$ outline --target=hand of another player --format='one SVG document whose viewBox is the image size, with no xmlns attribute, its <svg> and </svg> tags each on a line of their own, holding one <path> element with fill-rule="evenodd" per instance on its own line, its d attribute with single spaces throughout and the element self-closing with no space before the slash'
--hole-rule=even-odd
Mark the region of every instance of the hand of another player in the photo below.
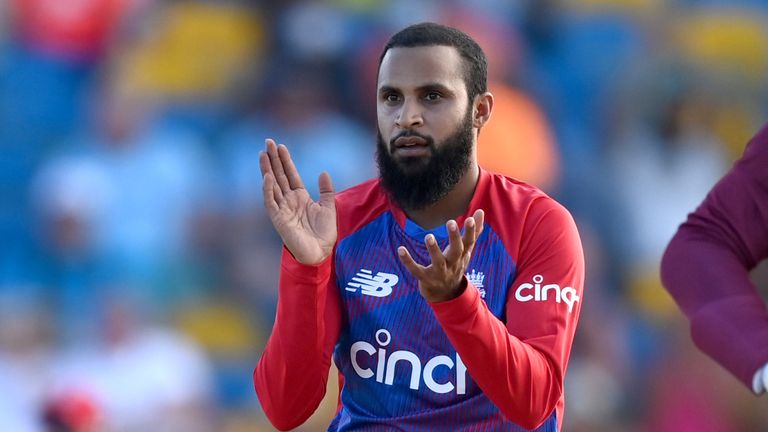
<svg viewBox="0 0 768 432">
<path fill-rule="evenodd" d="M 428 234 L 424 239 L 432 262 L 427 267 L 416 263 L 406 248 L 402 245 L 398 249 L 398 254 L 401 261 L 409 271 L 418 279 L 420 292 L 425 299 L 430 302 L 437 302 L 450 300 L 459 296 L 465 287 L 464 277 L 477 239 L 482 232 L 484 221 L 484 210 L 477 210 L 472 217 L 466 219 L 464 223 L 464 233 L 462 237 L 457 223 L 453 220 L 448 221 L 449 244 L 445 250 L 441 251 L 433 234 Z"/>
<path fill-rule="evenodd" d="M 264 203 L 272 223 L 288 249 L 299 262 L 306 264 L 318 264 L 330 256 L 337 237 L 335 195 L 330 176 L 326 173 L 321 174 L 318 181 L 320 193 L 319 201 L 313 201 L 306 189 L 285 145 L 276 145 L 273 139 L 266 139 L 265 151 L 260 152 L 259 159 L 261 172 L 263 177 L 263 189 Z"/>
</svg>

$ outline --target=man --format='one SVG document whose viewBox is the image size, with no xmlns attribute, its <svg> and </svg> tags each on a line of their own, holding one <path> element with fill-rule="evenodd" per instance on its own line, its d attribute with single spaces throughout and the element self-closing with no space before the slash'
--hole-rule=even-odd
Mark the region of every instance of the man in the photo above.
<svg viewBox="0 0 768 432">
<path fill-rule="evenodd" d="M 391 37 L 380 58 L 377 89 L 378 144 L 377 157 L 380 177 L 335 195 L 327 173 L 319 177 L 320 199 L 312 202 L 285 146 L 269 141 L 260 157 L 265 204 L 273 224 L 284 241 L 277 316 L 272 335 L 254 373 L 256 390 L 268 419 L 279 429 L 295 428 L 311 416 L 324 394 L 332 354 L 340 373 L 341 391 L 337 414 L 328 430 L 519 430 L 556 431 L 561 427 L 563 411 L 563 380 L 580 309 L 584 272 L 583 254 L 574 221 L 564 208 L 532 186 L 481 170 L 476 161 L 477 135 L 492 113 L 493 98 L 486 88 L 486 60 L 480 47 L 462 31 L 429 23 L 410 26 Z"/>
<path fill-rule="evenodd" d="M 698 347 L 728 370 L 758 395 L 768 389 L 768 312 L 765 304 L 749 277 L 749 272 L 761 261 L 768 258 L 768 124 L 748 144 L 742 157 L 714 187 L 704 201 L 679 229 L 668 246 L 662 261 L 661 271 L 662 281 L 691 322 L 691 334 Z"/>
</svg>

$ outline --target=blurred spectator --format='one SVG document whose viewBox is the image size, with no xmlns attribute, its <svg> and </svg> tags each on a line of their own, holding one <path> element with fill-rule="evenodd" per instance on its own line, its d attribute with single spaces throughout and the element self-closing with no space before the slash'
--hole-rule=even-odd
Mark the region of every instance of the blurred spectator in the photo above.
<svg viewBox="0 0 768 432">
<path fill-rule="evenodd" d="M 698 76 L 680 73 L 687 69 L 665 65 L 647 76 L 625 101 L 624 115 L 632 114 L 629 119 L 616 116 L 618 130 L 607 156 L 616 193 L 615 201 L 624 217 L 620 241 L 622 253 L 620 265 L 622 269 L 625 293 L 639 311 L 646 315 L 637 329 L 655 342 L 647 347 L 662 351 L 667 347 L 664 343 L 658 343 L 660 337 L 668 331 L 664 324 L 675 311 L 674 304 L 662 287 L 659 275 L 659 264 L 665 248 L 680 222 L 690 210 L 696 206 L 726 169 L 727 163 L 723 146 L 712 130 L 713 101 L 707 81 Z M 657 353 L 648 356 L 649 360 L 659 358 Z"/>
<path fill-rule="evenodd" d="M 342 11 L 325 2 L 295 2 L 280 14 L 275 30 L 278 41 L 279 52 L 290 60 L 297 63 L 307 63 L 328 61 L 342 56 L 349 37 L 349 31 L 348 20 Z"/>
<path fill-rule="evenodd" d="M 44 145 L 70 131 L 81 118 L 85 90 L 99 61 L 104 58 L 107 47 L 123 21 L 153 0 L 75 0 L 64 2 L 53 0 L 11 0 L 10 9 L 12 19 L 12 43 L 4 52 L 4 60 L 0 65 L 0 136 L 13 144 Z"/>
<path fill-rule="evenodd" d="M 103 430 L 101 424 L 99 409 L 90 396 L 84 393 L 72 392 L 71 393 L 59 395 L 45 403 L 42 415 L 47 432 L 97 432 Z"/>
<path fill-rule="evenodd" d="M 3 26 L 3 31 L 9 32 L 7 44 L 0 45 L 0 141 L 4 147 L 0 159 L 0 233 L 5 240 L 0 249 L 0 279 L 24 280 L 25 261 L 32 259 L 28 246 L 31 241 L 30 212 L 26 191 L 33 172 L 52 144 L 73 131 L 82 120 L 86 90 L 105 53 L 110 40 L 122 20 L 140 7 L 143 0 L 76 0 L 64 2 L 47 0 L 14 0 L 4 3 L 0 8 L 9 12 L 11 18 L 8 26 Z"/>
<path fill-rule="evenodd" d="M 233 176 L 233 206 L 261 206 L 261 176 L 257 169 L 258 155 L 265 138 L 274 137 L 278 142 L 288 144 L 298 169 L 306 173 L 306 186 L 311 194 L 318 194 L 316 178 L 325 169 L 333 176 L 337 189 L 343 189 L 375 175 L 375 167 L 372 161 L 375 144 L 375 135 L 344 114 L 330 76 L 324 68 L 303 64 L 285 64 L 276 68 L 261 100 L 244 121 L 233 130 L 226 141 L 226 154 L 227 169 Z"/>
<path fill-rule="evenodd" d="M 96 344 L 88 346 L 76 346 L 59 355 L 52 382 L 52 394 L 62 398 L 74 395 L 89 395 L 89 403 L 101 408 L 105 431 L 214 431 L 216 418 L 210 410 L 212 377 L 208 359 L 198 346 L 174 330 L 154 324 L 147 312 L 150 308 L 137 297 L 114 293 L 102 305 L 102 321 L 100 325 L 100 339 Z M 70 399 L 67 403 L 77 402 Z"/>
<path fill-rule="evenodd" d="M 654 113 L 643 113 L 649 121 L 640 120 L 627 125 L 609 156 L 621 191 L 619 202 L 626 206 L 629 219 L 626 233 L 627 249 L 633 252 L 629 259 L 641 266 L 657 265 L 666 246 L 683 217 L 701 201 L 711 187 L 724 172 L 727 165 L 723 145 L 711 131 L 712 104 L 697 83 L 683 83 L 673 85 L 663 94 L 656 93 L 661 98 L 650 108 Z"/>
<path fill-rule="evenodd" d="M 50 384 L 52 365 L 55 361 L 52 328 L 40 299 L 24 294 L 25 287 L 19 286 L 14 294 L 0 296 L 0 386 L 3 390 L 0 394 L 0 430 L 19 432 L 43 432 L 40 411 L 47 394 Z"/>
<path fill-rule="evenodd" d="M 630 430 L 627 426 L 636 419 L 626 416 L 628 411 L 642 412 L 644 393 L 642 386 L 634 385 L 635 373 L 643 359 L 633 357 L 632 315 L 611 287 L 611 280 L 606 268 L 612 264 L 597 231 L 588 226 L 579 226 L 584 248 L 587 273 L 591 275 L 589 286 L 590 301 L 585 303 L 566 380 L 566 397 L 569 401 L 566 416 L 569 432 L 610 431 Z M 634 388 L 634 392 L 627 392 L 626 388 Z"/>
<path fill-rule="evenodd" d="M 22 41 L 34 50 L 65 59 L 91 59 L 102 55 L 123 18 L 154 0 L 72 0 L 65 2 L 53 0 L 12 0 L 19 34 Z"/>
<path fill-rule="evenodd" d="M 35 195 L 47 223 L 70 231 L 62 234 L 77 237 L 62 245 L 75 252 L 79 249 L 93 252 L 96 258 L 106 258 L 110 268 L 120 272 L 119 276 L 147 283 L 159 301 L 175 294 L 170 272 L 183 261 L 189 251 L 192 223 L 197 211 L 213 194 L 216 183 L 210 176 L 208 157 L 198 139 L 182 130 L 165 125 L 142 95 L 128 94 L 124 89 L 110 88 L 103 95 L 96 124 L 61 152 L 60 156 L 49 160 L 40 170 L 35 185 Z M 89 267 L 90 271 L 97 272 L 97 267 Z"/>
</svg>

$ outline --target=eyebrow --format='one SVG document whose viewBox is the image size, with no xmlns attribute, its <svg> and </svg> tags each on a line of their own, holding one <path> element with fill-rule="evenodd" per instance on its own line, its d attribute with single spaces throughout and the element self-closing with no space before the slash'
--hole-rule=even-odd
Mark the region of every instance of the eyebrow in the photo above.
<svg viewBox="0 0 768 432">
<path fill-rule="evenodd" d="M 436 82 L 435 82 L 422 85 L 416 88 L 416 92 L 424 92 L 435 91 L 449 95 L 453 95 L 455 93 L 444 85 Z M 378 93 L 381 94 L 392 92 L 402 92 L 397 88 L 392 86 L 386 85 L 382 85 L 379 89 Z"/>
</svg>

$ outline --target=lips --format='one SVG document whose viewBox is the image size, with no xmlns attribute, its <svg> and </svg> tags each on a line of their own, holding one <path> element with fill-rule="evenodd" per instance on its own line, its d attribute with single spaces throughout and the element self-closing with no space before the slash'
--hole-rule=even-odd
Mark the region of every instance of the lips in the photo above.
<svg viewBox="0 0 768 432">
<path fill-rule="evenodd" d="M 404 137 L 400 137 L 394 140 L 394 144 L 395 148 L 404 148 L 416 146 L 427 146 L 428 144 L 427 140 L 421 137 L 415 136 L 408 136 Z"/>
</svg>

